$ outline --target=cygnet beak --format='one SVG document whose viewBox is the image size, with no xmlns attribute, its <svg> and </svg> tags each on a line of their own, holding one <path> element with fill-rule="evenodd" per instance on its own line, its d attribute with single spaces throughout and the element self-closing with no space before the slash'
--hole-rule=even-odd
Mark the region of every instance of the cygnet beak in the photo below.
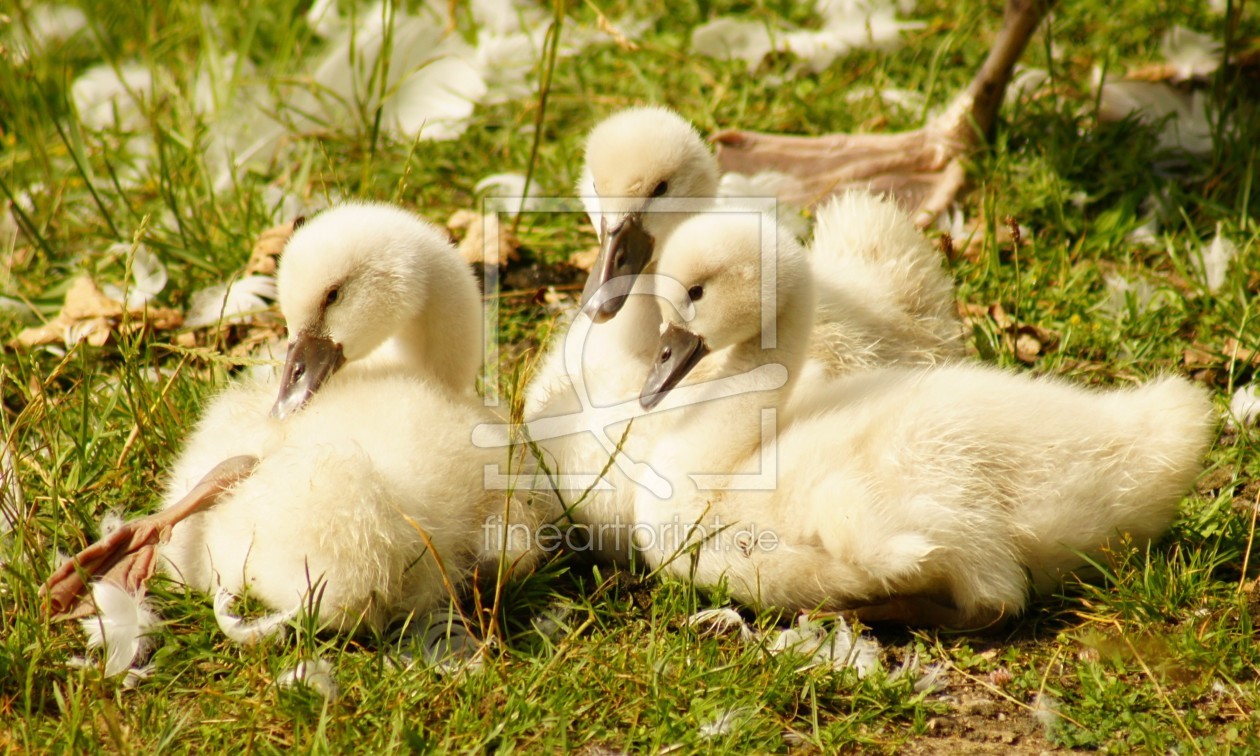
<svg viewBox="0 0 1260 756">
<path fill-rule="evenodd" d="M 636 276 L 643 272 L 651 259 L 656 241 L 643 227 L 641 212 L 626 214 L 614 229 L 603 229 L 600 253 L 584 288 L 581 303 L 594 322 L 601 323 L 608 321 L 617 314 L 624 304 L 629 292 L 630 286 L 611 287 L 607 290 L 601 291 L 612 279 L 623 276 Z"/>
<path fill-rule="evenodd" d="M 657 355 L 640 395 L 640 404 L 646 410 L 652 409 L 709 353 L 709 349 L 701 337 L 675 324 L 671 323 L 662 334 L 658 344 Z"/>
<path fill-rule="evenodd" d="M 328 378 L 341 368 L 345 361 L 341 345 L 335 343 L 329 337 L 301 331 L 289 346 L 286 362 L 281 376 L 279 395 L 271 411 L 271 416 L 282 420 L 302 408 L 314 395 Z"/>
</svg>

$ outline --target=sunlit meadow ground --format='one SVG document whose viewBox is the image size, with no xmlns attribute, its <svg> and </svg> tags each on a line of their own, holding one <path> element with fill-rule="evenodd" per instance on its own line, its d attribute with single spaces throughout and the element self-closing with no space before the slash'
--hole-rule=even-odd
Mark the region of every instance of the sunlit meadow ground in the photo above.
<svg viewBox="0 0 1260 756">
<path fill-rule="evenodd" d="M 35 593 L 56 557 L 96 536 L 103 514 L 148 512 L 165 469 L 204 403 L 238 364 L 216 355 L 238 332 L 144 332 L 63 351 L 6 347 L 0 360 L 0 436 L 10 444 L 25 505 L 0 547 L 0 749 L 47 751 L 189 749 L 429 750 L 739 750 L 1032 751 L 1064 747 L 1187 752 L 1260 749 L 1260 653 L 1254 635 L 1260 607 L 1256 560 L 1248 560 L 1260 492 L 1254 430 L 1222 430 L 1171 534 L 1151 550 L 1117 554 L 1104 578 L 1038 599 L 1023 619 L 995 637 L 882 632 L 885 670 L 913 655 L 945 669 L 943 690 L 916 692 L 909 680 L 812 668 L 733 638 L 698 637 L 682 621 L 697 609 L 722 603 L 681 584 L 601 571 L 564 557 L 502 595 L 500 643 L 482 672 L 455 677 L 403 664 L 389 639 L 327 637 L 301 624 L 281 643 L 241 648 L 222 637 L 207 600 L 158 581 L 151 592 L 161 615 L 152 676 L 129 691 L 97 669 L 66 666 L 85 646 L 77 626 L 49 624 Z M 219 188 L 207 155 L 208 123 L 190 93 L 206 61 L 236 54 L 241 81 L 286 83 L 326 48 L 304 20 L 308 3 L 85 2 L 88 28 L 67 41 L 30 45 L 21 38 L 34 13 L 30 3 L 0 7 L 0 179 L 4 203 L 21 196 L 21 231 L 8 224 L 0 244 L 0 339 L 58 313 L 71 279 L 85 273 L 102 283 L 124 283 L 132 242 L 141 240 L 168 268 L 169 281 L 152 304 L 186 310 L 193 292 L 241 274 L 255 239 L 291 208 L 340 196 L 397 200 L 439 223 L 476 202 L 474 185 L 487 174 L 528 170 L 540 111 L 536 73 L 525 96 L 478 108 L 459 139 L 414 142 L 380 128 L 375 117 L 287 134 L 278 156 Z M 1160 39 L 1175 24 L 1226 37 L 1226 19 L 1200 3 L 1063 1 L 1048 29 L 1034 40 L 1023 62 L 1052 73 L 1045 87 L 1004 107 L 992 149 L 976 159 L 962 213 L 982 229 L 969 248 L 956 227 L 954 270 L 978 360 L 1095 385 L 1125 385 L 1165 372 L 1188 374 L 1210 386 L 1224 418 L 1235 390 L 1252 380 L 1260 337 L 1250 305 L 1260 282 L 1260 188 L 1255 185 L 1260 136 L 1255 69 L 1225 69 L 1200 85 L 1219 113 L 1206 154 L 1188 159 L 1160 148 L 1159 128 L 1133 120 L 1099 123 L 1093 70 L 1121 73 L 1161 60 Z M 568 23 L 594 27 L 597 15 L 648 20 L 632 50 L 604 40 L 556 63 L 532 173 L 543 194 L 566 194 L 575 183 L 585 130 L 616 109 L 641 102 L 669 103 L 707 132 L 733 126 L 802 133 L 911 129 L 926 114 L 847 94 L 868 87 L 909 89 L 937 108 L 969 80 L 999 24 L 1000 2 L 924 0 L 907 15 L 927 22 L 892 52 L 854 51 L 819 74 L 801 73 L 789 56 L 774 56 L 757 69 L 689 54 L 690 28 L 721 13 L 818 25 L 809 11 L 786 3 L 596 3 L 567 3 Z M 503 299 L 506 368 L 524 364 L 552 322 L 536 282 L 568 281 L 554 266 L 594 243 L 578 216 L 535 215 L 520 223 L 523 260 Z M 80 127 L 67 96 L 72 82 L 93 64 L 131 62 L 169 74 L 135 127 L 153 145 L 146 166 L 129 166 L 122 134 Z M 330 661 L 338 696 L 277 685 L 283 671 L 316 656 Z M 1196 260 L 1218 232 L 1238 250 L 1212 291 Z M 995 306 L 1044 343 L 1021 360 Z M 1234 49 L 1256 50 L 1260 26 L 1254 6 L 1231 32 Z M 565 613 L 558 633 L 536 633 L 529 620 L 547 607 Z M 997 232 L 1010 216 L 1029 233 L 1018 248 Z M 1122 276 L 1139 291 L 1117 298 L 1103 277 Z M 461 6 L 455 33 L 472 40 L 472 15 Z M 749 615 L 762 628 L 792 619 Z M 1159 224 L 1152 234 L 1132 235 L 1152 216 Z"/>
</svg>

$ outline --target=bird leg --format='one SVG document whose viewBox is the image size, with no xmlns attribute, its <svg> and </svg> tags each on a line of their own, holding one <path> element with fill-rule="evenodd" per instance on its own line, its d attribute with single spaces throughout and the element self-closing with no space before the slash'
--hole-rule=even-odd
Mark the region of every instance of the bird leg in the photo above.
<svg viewBox="0 0 1260 756">
<path fill-rule="evenodd" d="M 899 134 L 869 135 L 832 134 L 816 137 L 789 136 L 730 130 L 712 136 L 723 171 L 750 174 L 769 170 L 786 174 L 798 180 L 780 200 L 808 207 L 845 188 L 862 188 L 894 195 L 902 206 L 914 213 L 917 226 L 926 227 L 953 202 L 965 183 L 964 160 L 988 138 L 1014 68 L 1033 33 L 1055 0 L 1007 0 L 1002 27 L 988 56 L 973 82 L 943 113 L 918 130 Z"/>
<path fill-rule="evenodd" d="M 131 593 L 137 592 L 152 575 L 156 566 L 157 547 L 168 540 L 173 527 L 191 515 L 212 507 L 220 496 L 241 480 L 251 474 L 258 461 L 256 457 L 245 455 L 230 458 L 218 464 L 206 475 L 176 504 L 160 512 L 125 523 L 116 531 L 87 547 L 55 571 L 42 587 L 40 593 L 46 600 L 48 609 L 56 620 L 79 618 L 91 614 L 94 608 L 82 593 L 93 578 L 111 580 Z"/>
</svg>

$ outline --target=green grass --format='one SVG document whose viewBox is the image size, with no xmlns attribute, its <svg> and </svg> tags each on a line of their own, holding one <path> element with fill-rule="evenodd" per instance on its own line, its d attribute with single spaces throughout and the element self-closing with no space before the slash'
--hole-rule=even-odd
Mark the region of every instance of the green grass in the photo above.
<svg viewBox="0 0 1260 756">
<path fill-rule="evenodd" d="M 209 601 L 158 581 L 152 594 L 165 620 L 157 634 L 156 672 L 134 690 L 64 662 L 84 649 L 80 631 L 45 620 L 36 592 L 59 550 L 71 552 L 93 537 L 105 512 L 144 513 L 200 407 L 233 373 L 204 333 L 196 350 L 176 347 L 173 333 L 149 333 L 66 354 L 6 348 L 0 360 L 0 435 L 13 445 L 29 515 L 3 542 L 0 578 L 0 748 L 38 751 L 269 750 L 291 747 L 314 751 L 603 749 L 960 751 L 981 746 L 1032 752 L 1055 746 L 1128 751 L 1254 751 L 1260 747 L 1260 651 L 1253 639 L 1260 612 L 1260 556 L 1250 557 L 1260 490 L 1255 430 L 1222 430 L 1169 538 L 1150 549 L 1117 554 L 1101 579 L 1040 598 L 1020 622 L 992 638 L 929 632 L 880 633 L 889 670 L 912 653 L 949 670 L 943 693 L 916 693 L 908 681 L 814 669 L 731 638 L 698 637 L 682 621 L 713 601 L 682 584 L 602 571 L 566 558 L 506 591 L 501 612 L 502 639 L 483 672 L 452 678 L 404 662 L 396 640 L 322 636 L 299 624 L 283 643 L 254 647 L 233 646 L 216 629 Z M 210 134 L 187 96 L 199 63 L 230 52 L 254 65 L 259 82 L 284 82 L 319 45 L 303 21 L 304 1 L 203 6 L 193 2 L 119 3 L 84 0 L 90 29 L 65 44 L 23 60 L 15 35 L 29 17 L 29 3 L 3 10 L 13 21 L 0 56 L 0 183 L 8 194 L 31 190 L 22 235 L 0 247 L 0 294 L 29 303 L 42 318 L 55 315 L 75 274 L 121 283 L 128 259 L 104 250 L 139 239 L 166 262 L 171 278 L 158 303 L 183 308 L 195 290 L 240 273 L 255 238 L 275 222 L 268 186 L 302 198 L 340 196 L 398 200 L 438 222 L 473 204 L 475 182 L 490 173 L 527 170 L 538 98 L 480 107 L 460 140 L 411 144 L 374 130 L 370 114 L 348 129 L 310 129 L 290 135 L 280 159 L 218 193 L 204 157 Z M 1058 343 L 1029 366 L 1016 358 L 1010 340 L 990 318 L 976 319 L 972 342 L 980 360 L 1101 385 L 1130 383 L 1165 372 L 1189 372 L 1212 388 L 1223 411 L 1235 387 L 1253 380 L 1256 365 L 1223 355 L 1227 339 L 1260 351 L 1251 303 L 1260 284 L 1260 189 L 1253 184 L 1260 155 L 1260 84 L 1230 70 L 1208 86 L 1233 118 L 1205 159 L 1175 162 L 1158 153 L 1155 128 L 1138 123 L 1098 124 L 1089 80 L 1094 65 L 1120 71 L 1159 59 L 1161 33 L 1179 23 L 1220 36 L 1224 21 L 1203 8 L 1150 0 L 1116 3 L 1062 1 L 1047 35 L 1037 36 L 1023 63 L 1052 69 L 1052 95 L 1005 106 L 992 148 L 977 158 L 964 210 L 994 229 L 1011 216 L 1034 233 L 1018 250 L 989 233 L 973 256 L 952 263 L 963 302 L 1001 306 L 1016 321 L 1054 332 Z M 751 78 L 742 65 L 689 56 L 689 28 L 722 11 L 808 22 L 809 15 L 784 3 L 649 4 L 635 13 L 654 19 L 632 53 L 604 43 L 556 65 L 533 174 L 543 193 L 566 194 L 577 178 L 584 132 L 617 108 L 648 101 L 673 105 L 705 131 L 731 126 L 802 133 L 911 128 L 924 116 L 844 96 L 854 86 L 896 86 L 924 93 L 935 108 L 968 82 L 998 24 L 1000 2 L 927 0 L 912 15 L 929 23 L 896 52 L 855 51 L 819 75 L 794 75 L 788 58 L 770 60 Z M 84 130 L 70 112 L 69 85 L 92 64 L 130 59 L 170 72 L 144 119 L 155 149 L 132 186 L 123 135 Z M 580 217 L 525 215 L 519 232 L 529 258 L 546 266 L 594 243 Z M 505 355 L 521 360 L 550 329 L 549 317 L 530 295 L 503 298 Z M 333 701 L 275 683 L 282 671 L 316 655 L 331 661 L 341 694 Z M 1192 258 L 1219 228 L 1240 250 L 1216 294 L 1198 282 Z M 1102 275 L 1113 271 L 1150 280 L 1163 306 L 1110 311 Z M 567 608 L 566 630 L 553 638 L 532 631 L 529 619 L 548 605 Z M 1129 243 L 1153 194 L 1162 230 L 1154 244 Z M 699 727 L 728 709 L 741 711 L 730 734 L 704 741 Z M 0 307 L 0 335 L 6 342 L 37 316 Z M 1258 44 L 1260 17 L 1249 7 L 1233 37 L 1241 48 Z M 1038 693 L 1055 701 L 1062 719 L 1048 731 L 1031 716 Z M 1217 356 L 1187 369 L 1182 354 L 1193 346 Z M 592 6 L 570 2 L 571 16 L 590 23 Z M 615 20 L 631 5 L 594 3 Z"/>
</svg>

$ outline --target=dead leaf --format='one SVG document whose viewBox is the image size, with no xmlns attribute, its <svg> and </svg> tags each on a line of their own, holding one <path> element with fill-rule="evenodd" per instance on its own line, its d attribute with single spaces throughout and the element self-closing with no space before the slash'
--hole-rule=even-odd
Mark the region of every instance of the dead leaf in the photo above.
<svg viewBox="0 0 1260 756">
<path fill-rule="evenodd" d="M 1219 363 L 1218 357 L 1206 349 L 1195 346 L 1183 350 L 1183 362 L 1186 368 L 1190 370 L 1195 370 L 1213 366 Z"/>
<path fill-rule="evenodd" d="M 1039 356 L 1058 345 L 1058 335 L 1046 329 L 1037 326 L 1025 324 L 1018 327 L 1015 331 L 1015 349 L 1017 358 L 1026 363 L 1033 364 Z"/>
<path fill-rule="evenodd" d="M 54 319 L 43 325 L 25 329 L 9 344 L 14 347 L 30 347 L 58 343 L 72 345 L 82 341 L 94 346 L 102 346 L 121 328 L 123 333 L 128 335 L 146 327 L 156 330 L 170 330 L 180 327 L 183 322 L 182 314 L 172 308 L 138 306 L 128 312 L 124 327 L 124 304 L 105 295 L 89 277 L 80 277 L 74 281 L 67 295 L 61 311 Z"/>
<path fill-rule="evenodd" d="M 1225 340 L 1223 353 L 1227 360 L 1246 363 L 1254 366 L 1260 364 L 1260 354 L 1255 350 L 1243 346 L 1236 338 L 1230 337 Z"/>
<path fill-rule="evenodd" d="M 1232 361 L 1253 366 L 1260 366 L 1260 352 L 1242 345 L 1236 338 L 1228 337 L 1220 348 L 1198 342 L 1183 350 L 1183 364 L 1190 371 L 1227 367 Z"/>
<path fill-rule="evenodd" d="M 272 275 L 277 271 L 278 259 L 288 241 L 294 233 L 294 220 L 273 227 L 263 232 L 256 241 L 246 267 L 246 275 L 255 274 Z"/>
<path fill-rule="evenodd" d="M 960 302 L 957 311 L 967 327 L 973 327 L 981 321 L 991 321 L 1002 335 L 1008 349 L 1012 349 L 1018 360 L 1029 364 L 1035 363 L 1038 357 L 1056 347 L 1060 341 L 1058 333 L 1042 327 L 1026 323 L 1016 323 L 999 303 L 985 305 Z"/>
<path fill-rule="evenodd" d="M 447 227 L 456 237 L 461 230 L 463 234 L 458 246 L 461 255 L 471 266 L 487 262 L 502 265 L 507 265 L 518 260 L 520 243 L 509 228 L 500 223 L 498 215 L 494 213 L 481 214 L 470 210 L 457 210 L 446 223 Z M 498 235 L 499 244 L 496 250 L 492 249 L 492 259 L 486 260 L 487 245 L 484 238 L 487 233 Z"/>
</svg>

